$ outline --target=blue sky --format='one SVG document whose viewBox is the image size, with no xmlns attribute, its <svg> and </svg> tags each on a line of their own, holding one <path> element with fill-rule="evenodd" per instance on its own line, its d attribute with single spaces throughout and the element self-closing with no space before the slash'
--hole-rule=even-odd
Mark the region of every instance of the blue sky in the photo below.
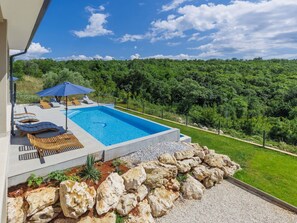
<svg viewBox="0 0 297 223">
<path fill-rule="evenodd" d="M 188 59 L 233 58 L 233 57 L 247 59 L 258 57 L 268 58 L 286 58 L 290 59 L 297 58 L 297 0 L 256 0 L 252 1 L 182 0 L 129 0 L 125 1 L 121 0 L 106 1 L 102 0 L 52 0 L 48 10 L 34 38 L 28 53 L 24 58 L 53 58 L 58 60 L 75 59 L 100 59 L 107 60 L 114 59 L 157 58 Z"/>
</svg>

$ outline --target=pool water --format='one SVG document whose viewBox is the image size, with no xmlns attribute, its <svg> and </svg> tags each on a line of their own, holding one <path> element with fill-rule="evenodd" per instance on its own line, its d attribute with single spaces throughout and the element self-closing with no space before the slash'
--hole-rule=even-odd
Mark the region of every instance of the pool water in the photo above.
<svg viewBox="0 0 297 223">
<path fill-rule="evenodd" d="M 168 127 L 157 124 L 144 119 L 139 118 L 117 110 L 108 107 L 100 106 L 86 108 L 72 109 L 68 111 L 68 117 L 86 131 L 106 146 L 108 146 L 127 141 L 147 136 L 161 132 L 169 129 Z"/>
</svg>

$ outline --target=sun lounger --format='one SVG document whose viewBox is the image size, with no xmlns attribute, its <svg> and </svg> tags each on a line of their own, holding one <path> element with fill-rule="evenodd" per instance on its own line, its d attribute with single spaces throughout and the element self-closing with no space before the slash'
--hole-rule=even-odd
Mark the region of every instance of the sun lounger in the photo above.
<svg viewBox="0 0 297 223">
<path fill-rule="evenodd" d="M 18 123 L 25 123 L 36 122 L 40 121 L 35 117 L 37 116 L 30 115 L 26 115 L 28 116 L 23 116 L 19 118 L 18 117 L 15 121 L 16 125 Z"/>
<path fill-rule="evenodd" d="M 59 102 L 56 102 L 58 101 L 54 98 L 51 98 L 50 101 L 51 106 L 54 107 L 60 107 L 61 106 Z"/>
<path fill-rule="evenodd" d="M 77 106 L 77 105 L 81 105 L 80 101 L 78 101 L 74 96 L 72 99 L 72 103 Z"/>
<path fill-rule="evenodd" d="M 48 109 L 52 107 L 51 106 L 47 101 L 41 100 L 40 101 L 40 107 L 44 109 Z"/>
<path fill-rule="evenodd" d="M 41 157 L 43 157 L 43 152 L 46 151 L 54 151 L 59 152 L 64 149 L 73 148 L 82 148 L 84 147 L 74 135 L 65 133 L 65 134 L 60 135 L 48 138 L 39 138 L 34 136 L 30 134 L 27 134 L 27 136 L 32 146 L 33 146 L 37 149 L 40 156 Z"/>
<path fill-rule="evenodd" d="M 29 113 L 20 113 L 14 114 L 14 117 L 18 117 L 26 115 L 32 115 L 36 116 L 36 114 L 34 113 L 27 112 Z"/>
<path fill-rule="evenodd" d="M 73 106 L 73 105 L 72 101 L 68 99 L 67 102 L 67 106 Z M 65 105 L 66 105 L 66 101 L 65 99 L 62 103 Z"/>
<path fill-rule="evenodd" d="M 36 118 L 36 116 L 37 115 L 33 114 L 29 113 L 31 114 L 27 113 L 29 114 L 23 113 L 25 114 L 15 115 L 14 114 L 14 119 L 30 118 Z"/>
<path fill-rule="evenodd" d="M 89 99 L 87 95 L 86 94 L 83 98 L 83 102 L 87 104 L 93 104 L 94 102 L 93 101 Z"/>
<path fill-rule="evenodd" d="M 36 134 L 44 132 L 53 131 L 57 131 L 61 133 L 61 134 L 65 132 L 64 128 L 60 126 L 55 125 L 54 123 L 48 122 L 39 122 L 41 123 L 29 124 L 16 124 L 16 128 L 20 131 L 20 135 L 23 136 L 24 136 L 28 133 L 32 134 Z"/>
</svg>

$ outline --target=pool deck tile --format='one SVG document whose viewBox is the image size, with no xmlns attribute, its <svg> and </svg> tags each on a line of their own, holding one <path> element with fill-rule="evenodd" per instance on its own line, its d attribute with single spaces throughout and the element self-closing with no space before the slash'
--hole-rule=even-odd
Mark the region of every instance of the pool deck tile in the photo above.
<svg viewBox="0 0 297 223">
<path fill-rule="evenodd" d="M 8 177 L 11 178 L 16 177 L 23 174 L 23 178 L 29 176 L 32 172 L 41 174 L 51 171 L 66 167 L 72 163 L 75 164 L 82 161 L 78 159 L 84 159 L 89 154 L 95 154 L 98 160 L 102 158 L 105 146 L 68 118 L 68 128 L 79 140 L 84 145 L 84 149 L 78 149 L 44 157 L 44 161 L 43 165 L 38 158 L 27 160 L 19 160 L 19 155 L 32 152 L 33 151 L 19 151 L 19 146 L 29 146 L 30 144 L 27 137 L 20 137 L 16 130 L 16 137 L 12 137 L 11 140 L 9 159 Z M 35 113 L 40 121 L 49 121 L 65 128 L 65 116 L 62 111 L 65 110 L 63 105 L 59 108 L 43 109 L 36 105 L 19 105 L 15 108 L 16 113 L 23 113 L 25 108 L 30 112 Z M 46 137 L 56 135 L 57 133 L 52 132 L 40 134 L 37 136 Z M 97 106 L 97 104 L 92 105 L 70 106 L 69 109 L 77 107 L 84 107 Z M 9 180 L 9 185 L 14 185 L 15 180 Z"/>
</svg>

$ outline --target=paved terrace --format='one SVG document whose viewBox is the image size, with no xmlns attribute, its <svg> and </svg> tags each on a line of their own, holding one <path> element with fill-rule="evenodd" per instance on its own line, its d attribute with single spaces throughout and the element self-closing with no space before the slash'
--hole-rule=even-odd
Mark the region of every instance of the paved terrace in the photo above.
<svg viewBox="0 0 297 223">
<path fill-rule="evenodd" d="M 89 154 L 94 154 L 98 160 L 102 158 L 105 146 L 68 118 L 68 128 L 79 140 L 84 146 L 84 148 L 69 151 L 44 157 L 44 163 L 41 163 L 42 159 L 36 158 L 25 160 L 19 160 L 19 155 L 33 153 L 37 152 L 31 146 L 27 138 L 28 137 L 20 137 L 18 131 L 16 131 L 16 136 L 11 139 L 10 153 L 8 170 L 9 186 L 14 185 L 21 182 L 25 182 L 32 172 L 38 175 L 45 175 L 51 171 L 63 169 L 78 165 L 85 163 L 86 157 Z M 65 108 L 62 104 L 60 108 L 42 109 L 36 105 L 17 105 L 15 109 L 16 113 L 24 113 L 26 108 L 27 112 L 35 113 L 40 121 L 49 121 L 65 128 L 65 116 L 62 111 L 65 111 Z M 47 137 L 57 135 L 55 132 L 50 132 L 37 135 L 43 137 Z M 97 104 L 91 105 L 86 105 L 82 104 L 81 106 L 69 106 L 69 110 L 76 107 L 84 107 L 97 106 Z M 20 151 L 20 147 L 25 149 L 27 151 Z"/>
</svg>

